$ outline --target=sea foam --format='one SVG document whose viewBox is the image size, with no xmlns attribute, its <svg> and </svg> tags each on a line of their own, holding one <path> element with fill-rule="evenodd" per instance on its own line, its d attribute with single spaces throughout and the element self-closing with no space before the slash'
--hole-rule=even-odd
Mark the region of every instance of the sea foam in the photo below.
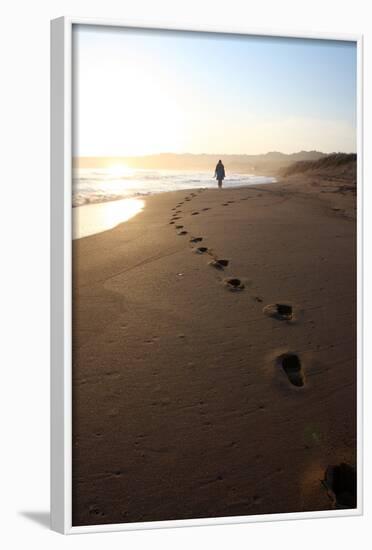
<svg viewBox="0 0 372 550">
<path fill-rule="evenodd" d="M 72 187 L 72 206 L 76 207 L 88 204 L 101 203 L 127 198 L 133 198 L 170 191 L 174 191 L 186 189 L 209 188 L 217 188 L 217 183 L 213 176 L 213 172 L 165 170 L 132 170 L 125 174 L 115 174 L 109 169 L 85 169 L 74 169 Z M 222 187 L 227 188 L 261 184 L 276 182 L 275 177 L 265 176 L 259 176 L 250 174 L 228 173 Z"/>
</svg>

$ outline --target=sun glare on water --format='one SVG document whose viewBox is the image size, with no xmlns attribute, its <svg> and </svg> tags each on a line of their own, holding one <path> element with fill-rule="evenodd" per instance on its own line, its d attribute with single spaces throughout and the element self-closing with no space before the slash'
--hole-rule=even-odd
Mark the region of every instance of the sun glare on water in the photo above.
<svg viewBox="0 0 372 550">
<path fill-rule="evenodd" d="M 73 209 L 73 239 L 80 238 L 99 233 L 110 229 L 121 223 L 131 219 L 142 211 L 145 205 L 143 200 L 131 198 L 102 203 L 86 205 Z"/>
<path fill-rule="evenodd" d="M 128 176 L 133 174 L 134 173 L 133 169 L 122 163 L 123 164 L 115 164 L 108 166 L 107 170 L 112 177 L 117 178 Z"/>
</svg>

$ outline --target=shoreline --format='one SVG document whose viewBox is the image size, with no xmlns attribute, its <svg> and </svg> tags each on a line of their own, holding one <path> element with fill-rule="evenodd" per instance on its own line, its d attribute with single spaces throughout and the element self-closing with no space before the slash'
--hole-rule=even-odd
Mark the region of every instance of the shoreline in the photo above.
<svg viewBox="0 0 372 550">
<path fill-rule="evenodd" d="M 140 214 L 110 230 L 73 241 L 73 525 L 81 525 L 323 510 L 335 507 L 321 483 L 328 465 L 346 462 L 355 465 L 356 418 L 355 251 L 354 197 L 338 190 L 337 184 L 310 177 L 285 178 L 274 184 L 196 191 L 173 191 L 150 196 Z M 293 354 L 299 361 L 302 386 L 296 386 L 283 368 L 283 357 Z M 291 319 L 278 318 L 272 308 L 277 302 L 291 306 Z M 231 286 L 228 281 L 239 279 L 239 285 Z M 222 259 L 229 264 L 213 265 Z"/>
<path fill-rule="evenodd" d="M 106 207 L 119 201 L 125 201 L 144 200 L 149 197 L 160 194 L 180 191 L 191 192 L 200 189 L 217 189 L 217 184 L 211 176 L 209 172 L 204 172 L 208 175 L 208 179 L 192 179 L 187 183 L 177 183 L 178 188 L 174 188 L 172 181 L 165 183 L 155 177 L 153 181 L 149 184 L 149 180 L 143 181 L 143 189 L 132 189 L 129 181 L 129 189 L 124 190 L 127 194 L 121 195 L 119 189 L 117 194 L 106 194 L 110 190 L 104 187 L 106 183 L 104 179 L 99 183 L 95 193 L 91 188 L 88 192 L 80 187 L 79 178 L 73 178 L 73 185 L 72 208 L 73 216 L 77 217 L 79 210 L 83 207 L 96 207 L 98 217 L 99 215 L 98 206 Z M 276 177 L 272 176 L 249 174 L 240 174 L 241 180 L 236 179 L 237 174 L 235 172 L 225 180 L 225 188 L 231 189 L 248 187 L 254 185 L 266 185 L 276 182 Z M 176 172 L 174 176 L 176 178 L 180 176 L 180 172 Z M 190 173 L 195 177 L 199 175 L 192 171 Z M 247 180 L 252 180 L 249 184 Z M 110 218 L 109 214 L 105 217 Z M 89 222 L 91 226 L 93 222 Z"/>
<path fill-rule="evenodd" d="M 137 195 L 99 202 L 88 203 L 72 207 L 73 223 L 73 240 L 83 238 L 110 230 L 127 221 L 139 213 L 145 206 L 145 201 L 154 196 L 161 195 L 165 193 L 190 192 L 198 192 L 200 189 L 205 190 L 216 190 L 212 188 L 203 187 L 197 188 L 187 188 L 180 190 L 173 190 Z M 267 182 L 226 188 L 229 189 L 243 189 L 252 188 L 256 185 L 275 185 L 276 182 Z M 83 215 L 83 219 L 78 220 L 78 216 L 82 215 L 82 208 L 87 207 L 89 215 Z M 121 213 L 119 209 L 120 202 L 123 207 Z M 138 209 L 134 204 L 136 200 L 138 204 Z M 74 236 L 80 231 L 81 236 Z M 102 218 L 102 220 L 97 222 L 97 218 Z M 80 226 L 78 230 L 75 226 Z M 100 210 L 105 211 L 107 212 L 100 212 Z M 84 213 L 87 214 L 87 209 Z"/>
<path fill-rule="evenodd" d="M 248 185 L 225 188 L 221 191 L 239 190 L 250 189 L 254 190 L 256 185 L 260 188 L 262 186 L 271 186 L 279 188 L 283 191 L 290 191 L 298 195 L 330 202 L 334 211 L 344 212 L 347 217 L 354 219 L 356 215 L 356 203 L 350 201 L 350 197 L 346 197 L 344 201 L 342 196 L 334 196 L 334 184 L 338 182 L 343 183 L 343 179 L 333 181 L 331 186 L 321 190 L 319 195 L 318 190 L 314 189 L 314 179 L 322 182 L 322 178 L 318 178 L 311 175 L 292 176 L 292 177 L 275 176 L 276 182 L 258 183 Z M 88 203 L 76 206 L 72 208 L 73 216 L 79 208 L 87 207 L 108 207 L 117 203 L 128 201 L 138 201 L 144 203 L 154 197 L 166 194 L 196 192 L 200 190 L 218 191 L 218 188 L 211 188 L 201 187 L 199 188 L 190 188 L 179 190 L 172 190 L 127 197 L 123 197 L 107 201 Z M 73 237 L 73 240 L 80 239 L 95 235 L 104 232 L 109 231 L 130 220 L 132 216 L 128 216 L 127 218 L 117 222 L 111 226 L 79 237 Z M 145 206 L 145 203 L 134 215 L 138 215 Z M 273 191 L 270 187 L 264 191 Z M 127 213 L 123 213 L 124 218 Z M 267 177 L 275 177 L 273 176 L 264 176 Z"/>
</svg>

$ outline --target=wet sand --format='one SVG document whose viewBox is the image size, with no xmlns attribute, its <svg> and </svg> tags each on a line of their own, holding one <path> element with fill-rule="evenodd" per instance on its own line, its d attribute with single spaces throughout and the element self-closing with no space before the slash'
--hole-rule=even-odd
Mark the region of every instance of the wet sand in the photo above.
<svg viewBox="0 0 372 550">
<path fill-rule="evenodd" d="M 334 509 L 334 505 L 322 483 L 327 466 L 344 462 L 356 465 L 356 361 L 355 196 L 339 184 L 299 177 L 278 183 L 250 188 L 173 192 L 147 198 L 144 210 L 131 220 L 107 232 L 73 242 L 73 525 L 78 525 L 250 515 Z"/>
</svg>

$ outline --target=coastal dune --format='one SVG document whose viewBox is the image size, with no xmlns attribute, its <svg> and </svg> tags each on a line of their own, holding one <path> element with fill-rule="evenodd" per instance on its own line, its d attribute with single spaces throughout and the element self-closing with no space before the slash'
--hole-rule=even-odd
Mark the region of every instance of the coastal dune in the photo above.
<svg viewBox="0 0 372 550">
<path fill-rule="evenodd" d="M 355 194 L 341 189 L 338 179 L 326 182 L 312 175 L 295 174 L 274 184 L 232 189 L 180 191 L 146 197 L 144 209 L 137 216 L 109 231 L 73 241 L 73 525 L 82 525 L 328 510 L 338 505 L 323 483 L 327 467 L 344 463 L 356 466 L 356 253 Z"/>
</svg>

